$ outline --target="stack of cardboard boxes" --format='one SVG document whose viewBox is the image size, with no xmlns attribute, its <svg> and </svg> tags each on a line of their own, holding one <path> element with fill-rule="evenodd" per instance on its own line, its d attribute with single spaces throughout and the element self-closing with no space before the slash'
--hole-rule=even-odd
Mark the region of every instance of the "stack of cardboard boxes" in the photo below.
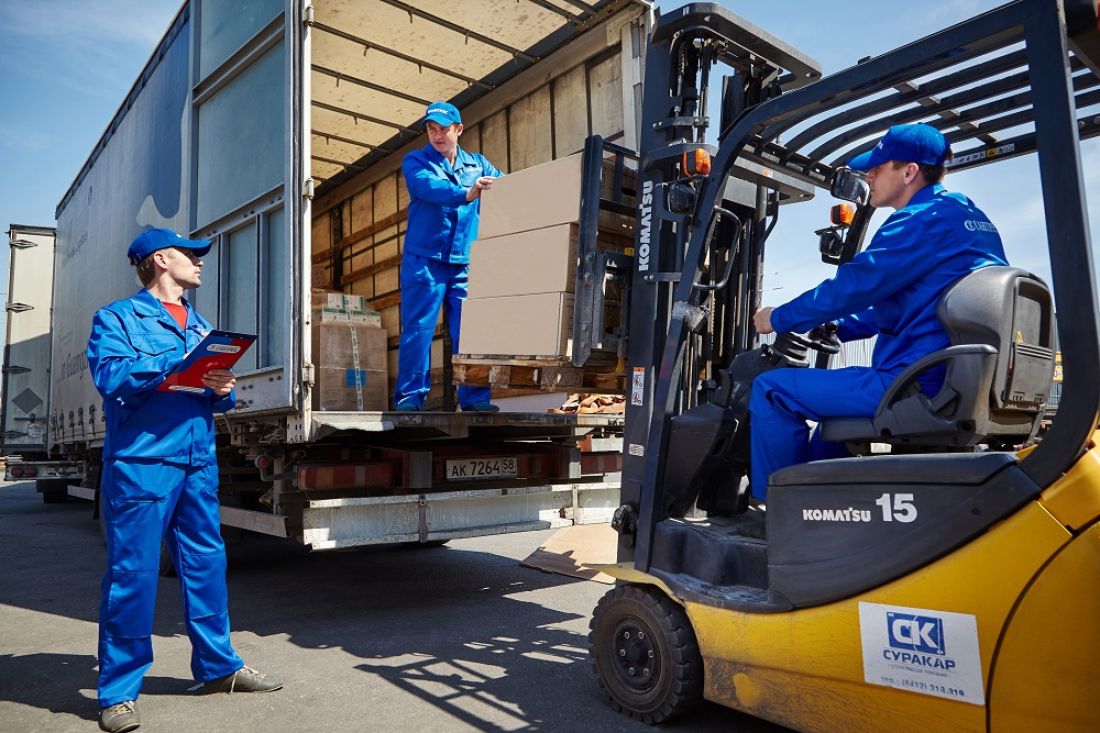
<svg viewBox="0 0 1100 733">
<path fill-rule="evenodd" d="M 582 156 L 578 154 L 506 175 L 482 195 L 479 235 L 471 250 L 469 297 L 463 308 L 460 344 L 464 355 L 516 357 L 561 358 L 570 357 L 582 175 Z M 632 219 L 600 213 L 601 244 L 621 249 L 628 243 Z"/>
<path fill-rule="evenodd" d="M 313 392 L 313 409 L 329 411 L 378 411 L 388 409 L 387 338 L 378 313 L 367 309 L 364 296 L 314 289 L 312 300 L 312 360 L 315 366 L 315 384 Z"/>
</svg>

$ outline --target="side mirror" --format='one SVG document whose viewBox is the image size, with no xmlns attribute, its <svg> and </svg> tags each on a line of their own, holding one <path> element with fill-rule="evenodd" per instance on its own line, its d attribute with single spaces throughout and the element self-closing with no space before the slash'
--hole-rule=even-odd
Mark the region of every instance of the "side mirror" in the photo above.
<svg viewBox="0 0 1100 733">
<path fill-rule="evenodd" d="M 833 197 L 844 200 L 854 202 L 859 205 L 866 205 L 870 199 L 870 188 L 868 183 L 862 175 L 844 166 L 835 170 L 830 192 Z"/>
</svg>

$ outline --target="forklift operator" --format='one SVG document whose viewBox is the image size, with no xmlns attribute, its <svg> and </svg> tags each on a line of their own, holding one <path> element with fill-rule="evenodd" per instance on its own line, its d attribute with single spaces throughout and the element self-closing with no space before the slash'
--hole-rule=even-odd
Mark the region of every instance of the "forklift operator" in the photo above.
<svg viewBox="0 0 1100 733">
<path fill-rule="evenodd" d="M 848 455 L 843 445 L 821 440 L 818 430 L 810 440 L 807 421 L 873 416 L 890 383 L 912 362 L 951 343 L 935 313 L 942 293 L 970 272 L 984 267 L 1007 264 L 998 230 L 967 196 L 948 192 L 941 183 L 951 151 L 947 140 L 936 128 L 923 124 L 892 126 L 873 149 L 855 157 L 847 164 L 852 170 L 865 171 L 871 188 L 871 206 L 896 209 L 880 227 L 867 248 L 837 270 L 834 276 L 781 306 L 760 308 L 753 317 L 758 334 L 806 331 L 833 323 L 841 342 L 877 336 L 870 367 L 850 367 L 836 370 L 785 368 L 764 373 L 754 380 L 750 401 L 751 447 L 751 494 L 764 502 L 769 475 L 784 467 L 818 459 Z M 929 370 L 918 379 L 925 394 L 935 394 L 944 379 L 944 368 Z"/>
<path fill-rule="evenodd" d="M 458 354 L 461 306 L 467 295 L 470 245 L 477 238 L 481 195 L 502 173 L 482 155 L 465 151 L 457 144 L 463 129 L 460 113 L 454 105 L 436 101 L 428 106 L 423 121 L 429 145 L 405 155 L 402 168 L 409 194 L 408 223 L 400 271 L 401 319 L 398 370 L 394 400 L 397 411 L 417 411 L 422 409 L 431 386 L 430 371 L 431 344 L 441 307 L 446 307 L 453 352 Z M 461 385 L 458 389 L 458 399 L 463 411 L 495 412 L 498 408 L 490 403 L 490 388 Z"/>
</svg>

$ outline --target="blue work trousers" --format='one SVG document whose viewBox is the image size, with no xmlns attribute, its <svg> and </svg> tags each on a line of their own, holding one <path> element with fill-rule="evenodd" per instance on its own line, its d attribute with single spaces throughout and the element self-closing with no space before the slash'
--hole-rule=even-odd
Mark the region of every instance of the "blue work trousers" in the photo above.
<svg viewBox="0 0 1100 733">
<path fill-rule="evenodd" d="M 768 477 L 774 472 L 785 467 L 810 461 L 850 455 L 843 444 L 821 440 L 818 429 L 810 439 L 808 421 L 818 422 L 834 418 L 873 416 L 882 397 L 893 380 L 893 376 L 868 367 L 850 367 L 836 370 L 808 368 L 781 368 L 764 373 L 754 379 L 750 401 L 751 450 L 750 483 L 752 497 L 765 502 Z"/>
<path fill-rule="evenodd" d="M 394 399 L 395 406 L 402 403 L 411 404 L 421 410 L 431 388 L 430 367 L 431 344 L 441 307 L 445 308 L 452 344 L 452 353 L 459 353 L 459 339 L 462 302 L 467 298 L 468 264 L 453 264 L 406 253 L 403 258 L 400 276 L 402 328 L 400 338 L 398 369 Z M 458 390 L 458 402 L 463 409 L 490 400 L 490 388 L 459 385 Z"/>
<path fill-rule="evenodd" d="M 166 542 L 181 583 L 187 632 L 192 645 L 191 671 L 197 681 L 207 681 L 230 675 L 244 665 L 231 646 L 227 600 L 225 548 L 220 533 L 217 466 L 188 466 L 161 462 L 107 459 L 101 482 L 101 506 L 107 543 L 108 566 L 101 585 L 98 698 L 101 709 L 139 696 L 143 676 L 153 661 L 152 636 L 162 540 Z"/>
</svg>

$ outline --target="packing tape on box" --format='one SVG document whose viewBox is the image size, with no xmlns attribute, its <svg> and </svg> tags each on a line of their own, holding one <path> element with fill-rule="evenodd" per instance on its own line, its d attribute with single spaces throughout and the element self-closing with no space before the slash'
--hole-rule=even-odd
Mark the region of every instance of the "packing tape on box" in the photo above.
<svg viewBox="0 0 1100 733">
<path fill-rule="evenodd" d="M 353 367 L 357 376 L 360 372 L 359 346 L 356 326 L 349 321 L 348 325 L 350 332 Z M 356 377 L 355 384 L 357 411 L 362 412 L 364 408 L 363 393 L 363 385 L 361 380 Z"/>
</svg>

